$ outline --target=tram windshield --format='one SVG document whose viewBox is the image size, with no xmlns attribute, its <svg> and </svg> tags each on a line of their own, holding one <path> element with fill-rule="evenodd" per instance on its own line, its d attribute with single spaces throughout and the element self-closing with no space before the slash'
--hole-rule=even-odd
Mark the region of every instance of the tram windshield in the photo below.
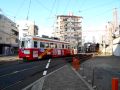
<svg viewBox="0 0 120 90">
<path fill-rule="evenodd" d="M 30 48 L 30 44 L 31 46 L 30 41 L 31 40 L 26 39 L 24 41 L 23 39 L 20 43 L 20 48 Z"/>
</svg>

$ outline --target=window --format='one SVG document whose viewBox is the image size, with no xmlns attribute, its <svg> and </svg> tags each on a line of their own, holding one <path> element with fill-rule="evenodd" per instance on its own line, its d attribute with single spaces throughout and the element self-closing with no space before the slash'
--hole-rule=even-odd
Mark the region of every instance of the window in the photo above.
<svg viewBox="0 0 120 90">
<path fill-rule="evenodd" d="M 65 46 L 66 50 L 68 48 L 66 44 Z"/>
<path fill-rule="evenodd" d="M 49 43 L 45 43 L 45 48 L 49 48 Z"/>
<path fill-rule="evenodd" d="M 45 47 L 45 43 L 44 42 L 40 42 L 40 47 L 43 48 Z"/>
<path fill-rule="evenodd" d="M 62 44 L 62 48 L 64 49 L 64 44 Z"/>
<path fill-rule="evenodd" d="M 62 44 L 60 43 L 58 43 L 58 48 L 62 49 L 60 48 L 62 48 Z"/>
<path fill-rule="evenodd" d="M 68 45 L 68 49 L 70 49 L 70 45 Z"/>
<path fill-rule="evenodd" d="M 17 44 L 19 40 L 16 38 L 15 41 Z"/>
<path fill-rule="evenodd" d="M 57 48 L 57 44 L 55 44 L 55 48 Z"/>
<path fill-rule="evenodd" d="M 50 48 L 55 48 L 55 44 L 54 43 L 50 43 Z"/>
<path fill-rule="evenodd" d="M 22 41 L 21 43 L 21 47 L 25 47 L 25 41 Z"/>
<path fill-rule="evenodd" d="M 34 41 L 34 47 L 37 48 L 37 41 Z"/>
</svg>

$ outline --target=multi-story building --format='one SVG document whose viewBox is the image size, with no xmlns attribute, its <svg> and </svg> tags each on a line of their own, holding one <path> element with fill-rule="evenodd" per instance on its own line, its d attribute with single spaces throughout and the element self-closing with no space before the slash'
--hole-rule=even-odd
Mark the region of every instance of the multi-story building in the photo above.
<svg viewBox="0 0 120 90">
<path fill-rule="evenodd" d="M 71 44 L 73 49 L 74 48 L 80 48 L 82 45 L 82 33 L 81 18 L 83 18 L 79 16 L 67 15 L 58 15 L 57 17 L 55 29 L 54 33 L 53 33 L 55 37 L 61 38 L 59 39 L 65 41 L 72 43 Z"/>
<path fill-rule="evenodd" d="M 0 55 L 9 55 L 17 53 L 18 47 L 18 37 L 19 33 L 17 27 L 16 28 L 16 23 L 15 23 L 7 17 L 1 13 L 0 16 Z"/>
<path fill-rule="evenodd" d="M 35 22 L 26 20 L 20 20 L 22 21 L 17 21 L 17 26 L 19 30 L 19 40 L 23 37 L 27 36 L 28 35 L 34 36 L 38 35 L 38 27 L 39 26 L 35 25 Z"/>
</svg>

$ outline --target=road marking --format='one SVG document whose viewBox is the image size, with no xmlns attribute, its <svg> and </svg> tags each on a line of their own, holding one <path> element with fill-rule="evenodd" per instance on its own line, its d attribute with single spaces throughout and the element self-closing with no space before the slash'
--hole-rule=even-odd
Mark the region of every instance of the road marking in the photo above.
<svg viewBox="0 0 120 90">
<path fill-rule="evenodd" d="M 45 68 L 48 69 L 49 65 L 50 65 L 51 59 L 49 59 L 47 64 Z M 47 73 L 46 69 L 45 71 L 44 69 L 43 75 L 45 76 Z"/>
<path fill-rule="evenodd" d="M 48 68 L 50 63 L 47 63 L 46 68 L 47 69 Z"/>
<path fill-rule="evenodd" d="M 50 64 L 51 60 L 50 58 L 48 62 L 49 62 Z"/>
<path fill-rule="evenodd" d="M 47 71 L 44 71 L 43 73 L 44 77 L 47 73 Z"/>
<path fill-rule="evenodd" d="M 45 78 L 58 71 L 66 66 L 67 65 L 65 65 L 61 67 L 56 70 L 55 70 L 52 72 L 42 77 L 29 85 L 22 89 L 23 90 L 30 90 L 28 89 L 35 86 L 33 85 L 35 85 L 40 82 L 42 82 L 42 83 L 38 85 L 42 87 L 38 89 L 41 90 L 42 90 L 42 89 L 44 82 L 43 80 L 45 80 Z M 36 89 L 31 89 L 34 90 Z"/>
</svg>

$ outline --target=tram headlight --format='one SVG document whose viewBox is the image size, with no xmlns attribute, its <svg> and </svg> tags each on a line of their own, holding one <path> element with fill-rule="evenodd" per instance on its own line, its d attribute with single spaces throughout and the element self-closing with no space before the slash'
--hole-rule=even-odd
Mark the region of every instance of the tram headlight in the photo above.
<svg viewBox="0 0 120 90">
<path fill-rule="evenodd" d="M 24 50 L 24 54 L 30 54 L 30 50 Z"/>
</svg>

